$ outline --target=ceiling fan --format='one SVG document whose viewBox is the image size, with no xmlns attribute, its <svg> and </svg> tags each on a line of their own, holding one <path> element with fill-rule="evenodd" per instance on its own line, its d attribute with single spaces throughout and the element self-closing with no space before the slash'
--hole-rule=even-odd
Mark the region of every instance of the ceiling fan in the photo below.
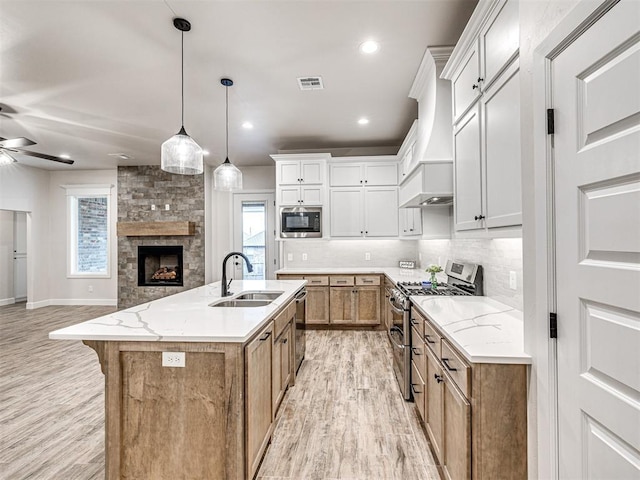
<svg viewBox="0 0 640 480">
<path fill-rule="evenodd" d="M 75 161 L 68 159 L 23 149 L 25 147 L 36 144 L 36 142 L 24 137 L 19 137 L 8 139 L 0 137 L 0 164 L 3 163 L 1 157 L 4 156 L 8 157 L 12 161 L 17 161 L 10 153 L 16 153 L 58 162 L 71 165 Z"/>
</svg>

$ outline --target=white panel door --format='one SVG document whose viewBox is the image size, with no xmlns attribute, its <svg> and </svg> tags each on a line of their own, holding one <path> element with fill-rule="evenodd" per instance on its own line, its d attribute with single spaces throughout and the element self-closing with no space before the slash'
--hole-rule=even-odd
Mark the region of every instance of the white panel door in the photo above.
<svg viewBox="0 0 640 480">
<path fill-rule="evenodd" d="M 458 120 L 468 109 L 472 104 L 480 95 L 480 87 L 478 82 L 479 74 L 479 57 L 476 43 L 465 59 L 463 66 L 457 75 L 452 79 L 453 85 L 453 108 L 454 120 Z"/>
<path fill-rule="evenodd" d="M 300 162 L 298 161 L 276 161 L 277 169 L 277 184 L 297 184 L 301 181 Z"/>
<path fill-rule="evenodd" d="M 365 189 L 364 201 L 365 221 L 365 236 L 370 237 L 393 236 L 398 236 L 398 191 L 397 187 L 372 187 Z"/>
<path fill-rule="evenodd" d="M 489 87 L 496 77 L 509 62 L 519 52 L 519 15 L 518 0 L 509 0 L 498 6 L 495 14 L 487 24 L 480 36 L 482 60 L 481 83 L 483 90 Z"/>
<path fill-rule="evenodd" d="M 516 60 L 500 78 L 482 97 L 482 108 L 484 131 L 483 138 L 484 144 L 486 199 L 486 227 L 498 227 L 522 224 L 521 157 L 520 128 L 520 92 L 518 59 Z"/>
<path fill-rule="evenodd" d="M 301 204 L 305 206 L 321 206 L 323 202 L 323 195 L 324 187 L 320 185 L 314 186 L 304 186 L 300 187 L 300 194 Z"/>
<path fill-rule="evenodd" d="M 27 221 L 25 212 L 14 212 L 14 271 L 14 297 L 16 301 L 22 301 L 27 299 Z"/>
<path fill-rule="evenodd" d="M 300 178 L 302 183 L 307 184 L 320 184 L 324 183 L 324 176 L 325 162 L 317 160 L 304 160 L 300 162 Z"/>
<path fill-rule="evenodd" d="M 398 163 L 384 164 L 374 164 L 365 165 L 365 172 L 364 177 L 366 186 L 397 186 L 398 182 Z"/>
<path fill-rule="evenodd" d="M 330 219 L 331 229 L 330 235 L 333 237 L 360 237 L 364 235 L 363 218 L 363 189 L 359 187 L 354 188 L 332 189 L 331 192 Z"/>
<path fill-rule="evenodd" d="M 362 164 L 330 164 L 330 183 L 332 187 L 363 186 L 363 179 Z"/>
<path fill-rule="evenodd" d="M 482 221 L 476 217 L 483 216 L 482 201 L 481 178 L 480 135 L 479 110 L 476 106 L 461 121 L 454 133 L 455 163 L 455 200 L 454 204 L 455 210 L 455 220 L 456 230 L 464 230 L 482 228 Z"/>
<path fill-rule="evenodd" d="M 561 479 L 640 479 L 640 86 L 640 2 L 621 0 L 579 36 L 551 62 L 551 87 L 555 112 L 555 242 L 558 330 L 557 348 L 558 366 L 559 475 Z"/>
<path fill-rule="evenodd" d="M 284 187 L 278 187 L 278 194 L 279 196 L 278 201 L 279 206 L 285 206 L 292 205 L 299 206 L 301 198 L 300 197 L 300 187 L 296 186 Z"/>
</svg>

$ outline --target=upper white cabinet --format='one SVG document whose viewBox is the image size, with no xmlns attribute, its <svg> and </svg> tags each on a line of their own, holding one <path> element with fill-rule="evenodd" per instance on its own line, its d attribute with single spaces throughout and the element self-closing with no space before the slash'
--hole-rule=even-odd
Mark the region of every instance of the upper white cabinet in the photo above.
<svg viewBox="0 0 640 480">
<path fill-rule="evenodd" d="M 336 163 L 330 164 L 330 187 L 337 187 L 360 186 L 397 186 L 398 182 L 398 165 L 394 155 L 393 160 L 389 162 L 377 162 L 379 161 L 353 163 L 354 162 Z"/>
<path fill-rule="evenodd" d="M 452 105 L 454 132 L 454 221 L 456 231 L 522 225 L 521 190 L 520 115 L 518 43 L 519 39 L 518 14 L 518 2 L 514 0 L 495 0 L 479 3 L 443 71 L 442 77 L 452 81 L 453 87 Z"/>
<path fill-rule="evenodd" d="M 419 208 L 399 208 L 400 230 L 400 235 L 405 236 L 413 236 L 422 235 L 422 210 Z"/>
<path fill-rule="evenodd" d="M 451 79 L 454 123 L 459 120 L 491 85 L 518 54 L 519 42 L 518 3 L 514 0 L 495 0 L 479 3 L 443 72 L 443 78 Z"/>
<path fill-rule="evenodd" d="M 322 206 L 324 201 L 326 167 L 330 154 L 290 154 L 270 155 L 276 162 L 277 206 Z"/>
<path fill-rule="evenodd" d="M 358 157 L 358 162 L 348 161 L 345 157 L 329 165 L 330 185 L 330 237 L 379 237 L 398 236 L 398 164 L 395 156 L 378 156 L 376 157 Z"/>
</svg>

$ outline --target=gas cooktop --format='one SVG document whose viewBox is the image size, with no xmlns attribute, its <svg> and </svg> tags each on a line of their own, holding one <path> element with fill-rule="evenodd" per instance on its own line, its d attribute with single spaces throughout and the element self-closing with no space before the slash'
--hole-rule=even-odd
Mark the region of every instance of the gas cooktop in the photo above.
<svg viewBox="0 0 640 480">
<path fill-rule="evenodd" d="M 397 285 L 399 290 L 404 294 L 408 296 L 428 296 L 432 295 L 449 296 L 468 296 L 473 294 L 465 290 L 466 286 L 462 285 L 454 285 L 446 283 L 438 283 L 437 287 L 425 286 L 420 282 L 399 282 Z"/>
</svg>

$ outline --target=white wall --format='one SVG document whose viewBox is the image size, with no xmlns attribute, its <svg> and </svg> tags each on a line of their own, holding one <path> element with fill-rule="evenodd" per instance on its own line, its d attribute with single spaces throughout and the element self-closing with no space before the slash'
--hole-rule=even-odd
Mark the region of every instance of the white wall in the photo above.
<svg viewBox="0 0 640 480">
<path fill-rule="evenodd" d="M 462 239 L 440 240 L 421 240 L 419 248 L 421 267 L 425 269 L 428 264 L 439 264 L 444 268 L 447 260 L 481 264 L 484 272 L 484 295 L 520 310 L 523 308 L 522 246 L 522 240 L 518 238 L 506 238 L 502 239 Z M 517 287 L 514 291 L 509 285 L 509 276 L 512 271 L 516 274 Z"/>
<path fill-rule="evenodd" d="M 8 210 L 29 212 L 27 223 L 28 249 L 27 272 L 28 283 L 27 288 L 27 308 L 34 308 L 48 304 L 50 282 L 48 276 L 50 269 L 50 262 L 49 247 L 50 243 L 49 228 L 49 172 L 17 163 L 0 168 L 0 210 Z"/>
<path fill-rule="evenodd" d="M 49 291 L 51 304 L 58 305 L 70 304 L 75 305 L 117 305 L 117 240 L 116 233 L 117 211 L 117 169 L 106 170 L 52 171 L 49 178 L 49 195 L 50 233 L 49 252 L 51 256 L 49 277 L 50 281 L 50 287 Z M 110 263 L 110 278 L 67 278 L 67 253 L 68 239 L 66 190 L 60 186 L 74 184 L 87 184 L 114 185 L 111 190 L 110 243 L 111 254 Z"/>
<path fill-rule="evenodd" d="M 14 270 L 13 252 L 14 238 L 14 212 L 10 211 L 0 210 L 0 306 L 8 304 L 14 303 L 14 278 L 13 274 Z"/>
<path fill-rule="evenodd" d="M 531 370 L 529 386 L 528 423 L 529 440 L 529 455 L 528 462 L 530 479 L 543 479 L 554 478 L 551 461 L 557 452 L 553 452 L 554 446 L 550 439 L 554 428 L 550 414 L 551 399 L 550 370 L 549 360 L 550 344 L 546 327 L 546 312 L 536 312 L 536 279 L 539 267 L 545 270 L 546 266 L 538 266 L 535 261 L 536 239 L 536 227 L 535 204 L 538 200 L 533 180 L 540 165 L 536 166 L 534 160 L 534 140 L 533 131 L 534 115 L 545 115 L 544 106 L 532 104 L 534 88 L 533 76 L 534 50 L 578 2 L 577 0 L 520 0 L 519 5 L 520 31 L 520 66 L 521 130 L 523 217 L 524 322 L 525 350 L 535 358 Z"/>
</svg>

